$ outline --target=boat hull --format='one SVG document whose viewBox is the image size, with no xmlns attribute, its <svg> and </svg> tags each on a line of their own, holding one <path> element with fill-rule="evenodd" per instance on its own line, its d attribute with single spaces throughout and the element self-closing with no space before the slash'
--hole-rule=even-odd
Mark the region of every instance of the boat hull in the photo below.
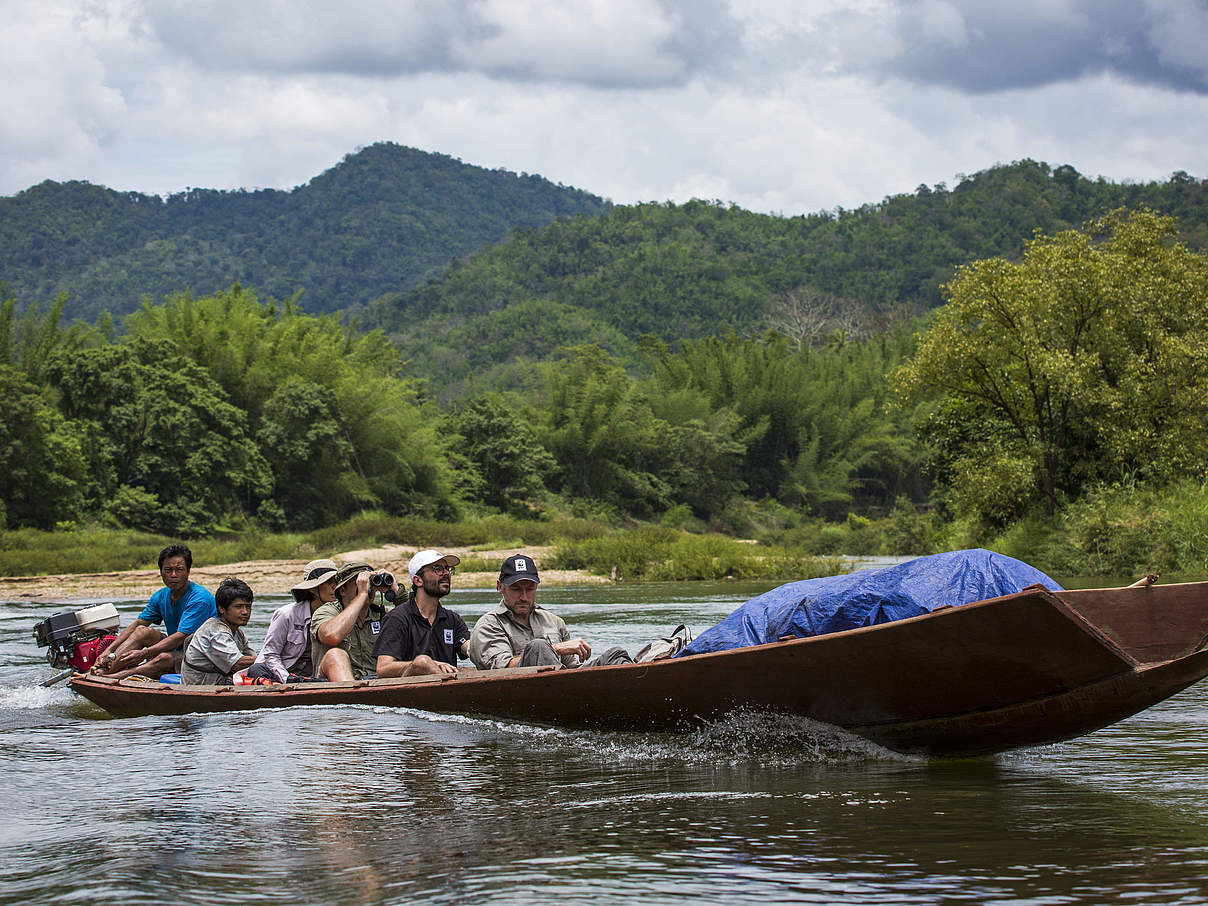
<svg viewBox="0 0 1208 906">
<path fill-rule="evenodd" d="M 925 616 L 829 635 L 641 664 L 571 670 L 460 671 L 457 676 L 255 687 L 183 687 L 76 676 L 70 687 L 117 716 L 163 715 L 305 705 L 367 704 L 413 708 L 579 728 L 679 732 L 742 710 L 791 714 L 838 726 L 896 751 L 951 756 L 969 756 L 1063 740 L 1098 729 L 1144 709 L 1208 675 L 1208 582 L 1188 585 L 1055 594 L 1036 586 L 1014 595 L 938 610 Z"/>
</svg>

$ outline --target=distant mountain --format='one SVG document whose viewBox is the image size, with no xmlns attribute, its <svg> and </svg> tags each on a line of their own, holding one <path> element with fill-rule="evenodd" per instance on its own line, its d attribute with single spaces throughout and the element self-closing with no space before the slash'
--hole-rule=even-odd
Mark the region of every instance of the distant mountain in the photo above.
<svg viewBox="0 0 1208 906">
<path fill-rule="evenodd" d="M 522 230 L 410 290 L 384 295 L 362 315 L 362 324 L 390 330 L 424 376 L 443 388 L 521 356 L 543 358 L 561 344 L 592 341 L 621 353 L 645 333 L 669 341 L 734 332 L 757 332 L 777 323 L 778 308 L 789 295 L 826 309 L 835 325 L 874 321 L 887 312 L 920 313 L 942 303 L 940 288 L 958 265 L 994 255 L 1015 256 L 1037 228 L 1047 233 L 1073 227 L 1113 209 L 1144 205 L 1176 217 L 1191 248 L 1208 249 L 1208 183 L 1179 172 L 1162 183 L 1126 184 L 1087 179 L 1072 168 L 1027 160 L 962 177 L 957 187 L 928 186 L 855 209 L 783 218 L 710 202 L 616 206 L 598 218 L 553 223 L 538 230 Z"/>
<path fill-rule="evenodd" d="M 0 198 L 0 278 L 22 300 L 51 301 L 61 290 L 68 293 L 67 315 L 91 319 L 105 309 L 116 315 L 134 310 L 145 295 L 155 300 L 186 288 L 201 296 L 240 282 L 264 296 L 284 298 L 303 288 L 302 307 L 313 312 L 357 308 L 386 292 L 402 291 L 437 273 L 451 261 L 497 243 L 516 227 L 537 228 L 563 217 L 596 216 L 609 208 L 605 199 L 536 176 L 470 166 L 448 156 L 382 142 L 345 157 L 341 163 L 294 190 L 221 191 L 196 188 L 164 198 L 132 192 L 119 192 L 82 182 L 44 182 L 14 196 Z"/>
</svg>

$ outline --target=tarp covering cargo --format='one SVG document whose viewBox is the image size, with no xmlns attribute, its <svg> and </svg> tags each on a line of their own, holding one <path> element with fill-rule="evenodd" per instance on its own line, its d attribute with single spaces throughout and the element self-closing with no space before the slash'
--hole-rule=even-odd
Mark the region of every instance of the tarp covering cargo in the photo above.
<svg viewBox="0 0 1208 906">
<path fill-rule="evenodd" d="M 805 638 L 923 615 L 945 605 L 958 605 L 1014 593 L 1036 583 L 1058 592 L 1062 588 L 1045 574 L 1023 562 L 982 549 L 949 552 L 915 559 L 891 567 L 864 570 L 844 575 L 799 581 L 778 587 L 746 602 L 720 623 L 702 633 L 676 656 L 692 655 L 775 642 L 785 636 Z"/>
</svg>

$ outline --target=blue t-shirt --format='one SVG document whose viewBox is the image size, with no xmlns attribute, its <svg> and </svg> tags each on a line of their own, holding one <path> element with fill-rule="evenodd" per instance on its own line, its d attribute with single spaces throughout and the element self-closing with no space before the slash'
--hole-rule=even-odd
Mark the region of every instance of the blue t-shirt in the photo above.
<svg viewBox="0 0 1208 906">
<path fill-rule="evenodd" d="M 202 586 L 189 582 L 188 586 L 176 601 L 172 602 L 170 589 L 165 586 L 151 596 L 147 605 L 139 615 L 139 619 L 151 624 L 164 623 L 167 636 L 179 631 L 191 636 L 208 618 L 218 616 L 214 595 Z"/>
</svg>

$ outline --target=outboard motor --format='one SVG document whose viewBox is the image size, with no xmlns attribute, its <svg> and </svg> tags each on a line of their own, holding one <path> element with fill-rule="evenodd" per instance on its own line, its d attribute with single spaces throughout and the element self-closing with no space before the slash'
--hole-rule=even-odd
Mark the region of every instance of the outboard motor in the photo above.
<svg viewBox="0 0 1208 906">
<path fill-rule="evenodd" d="M 53 667 L 62 668 L 70 667 L 79 672 L 87 672 L 101 655 L 116 639 L 115 633 L 120 624 L 120 618 L 116 608 L 111 602 L 75 611 L 56 613 L 34 626 L 33 633 L 38 647 L 48 647 L 47 660 Z"/>
</svg>

